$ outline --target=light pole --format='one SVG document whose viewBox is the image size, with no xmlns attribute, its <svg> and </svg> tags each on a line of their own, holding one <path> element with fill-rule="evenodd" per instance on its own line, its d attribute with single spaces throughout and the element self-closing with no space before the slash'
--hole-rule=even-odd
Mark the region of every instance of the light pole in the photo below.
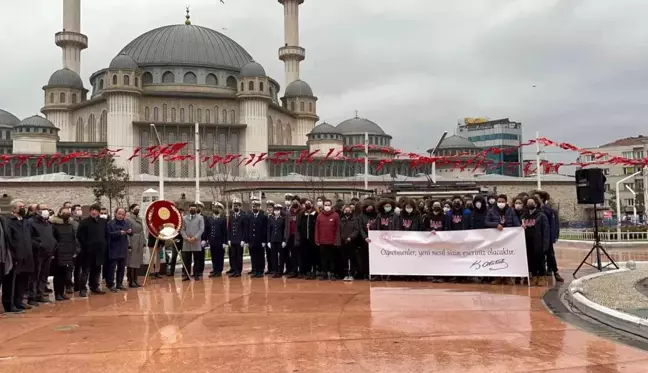
<svg viewBox="0 0 648 373">
<path fill-rule="evenodd" d="M 636 225 L 637 221 L 637 217 L 636 198 L 636 192 L 629 186 L 627 185 L 625 186 L 628 191 L 630 191 L 633 196 L 633 213 L 634 221 L 633 221 Z"/>
<path fill-rule="evenodd" d="M 436 146 L 432 149 L 428 151 L 431 157 L 434 157 L 439 148 L 446 137 L 448 132 L 444 131 Z M 431 180 L 433 184 L 436 184 L 436 161 L 433 161 L 432 164 L 431 176 Z"/>
<path fill-rule="evenodd" d="M 200 143 L 199 124 L 197 121 L 195 124 L 195 142 L 194 140 L 195 146 L 195 203 L 200 203 L 200 152 L 199 145 Z"/>
<path fill-rule="evenodd" d="M 641 171 L 632 174 L 616 182 L 616 199 L 617 221 L 617 239 L 620 240 L 621 238 L 621 215 L 620 192 L 620 187 L 621 183 L 627 180 L 632 178 L 637 175 L 641 173 Z"/>
<path fill-rule="evenodd" d="M 159 199 L 164 201 L 164 162 L 163 155 L 159 153 L 158 157 L 159 165 Z M 155 124 L 151 123 L 150 125 L 152 130 L 154 131 L 161 151 L 162 147 L 162 142 L 159 134 L 155 125 Z"/>
</svg>

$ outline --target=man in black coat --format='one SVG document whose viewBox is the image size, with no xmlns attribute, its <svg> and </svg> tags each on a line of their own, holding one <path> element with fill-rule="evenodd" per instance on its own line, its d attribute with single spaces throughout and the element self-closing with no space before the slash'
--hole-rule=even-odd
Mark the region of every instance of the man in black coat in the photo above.
<svg viewBox="0 0 648 373">
<path fill-rule="evenodd" d="M 40 303 L 50 303 L 49 299 L 45 298 L 45 290 L 48 280 L 51 264 L 55 251 L 58 239 L 53 226 L 49 220 L 49 210 L 45 204 L 38 204 L 36 208 L 36 213 L 32 218 L 30 222 L 30 234 L 34 259 L 34 271 L 29 282 L 29 305 L 36 306 Z"/>
<path fill-rule="evenodd" d="M 32 248 L 30 228 L 25 218 L 26 213 L 23 201 L 12 201 L 12 216 L 5 221 L 6 224 L 5 229 L 7 241 L 7 247 L 11 255 L 13 262 L 13 269 L 4 277 L 2 299 L 3 305 L 6 312 L 21 312 L 26 309 L 30 309 L 30 306 L 22 302 L 28 285 L 29 277 L 32 273 L 34 269 L 34 260 Z"/>
<path fill-rule="evenodd" d="M 213 216 L 207 218 L 205 224 L 205 230 L 208 234 L 207 239 L 210 248 L 212 264 L 212 270 L 208 277 L 221 277 L 224 267 L 224 258 L 225 248 L 227 244 L 227 222 L 223 212 L 225 207 L 220 203 L 216 203 L 213 209 Z"/>
<path fill-rule="evenodd" d="M 240 277 L 242 272 L 243 258 L 243 249 L 248 239 L 248 220 L 246 214 L 241 209 L 241 203 L 238 199 L 233 202 L 233 209 L 229 219 L 228 232 L 229 255 L 230 265 L 230 271 L 227 273 L 232 277 Z"/>
<path fill-rule="evenodd" d="M 77 239 L 81 247 L 81 261 L 82 266 L 80 282 L 80 297 L 87 297 L 87 292 L 86 285 L 89 283 L 92 294 L 105 294 L 100 285 L 101 267 L 107 254 L 107 234 L 106 219 L 100 217 L 100 206 L 97 204 L 93 204 L 90 209 L 90 216 L 82 220 L 77 231 Z"/>
<path fill-rule="evenodd" d="M 318 249 L 315 243 L 315 223 L 317 219 L 318 213 L 310 199 L 306 199 L 303 210 L 297 215 L 297 223 L 294 246 L 297 246 L 301 254 L 302 262 L 299 267 L 300 271 L 299 275 L 312 280 L 316 279 L 319 262 Z"/>
<path fill-rule="evenodd" d="M 58 243 L 55 255 L 54 264 L 54 294 L 57 301 L 67 300 L 69 299 L 65 293 L 65 288 L 70 279 L 71 273 L 70 269 L 74 266 L 75 260 L 80 250 L 76 236 L 76 230 L 69 208 L 61 207 L 59 211 L 58 215 L 50 218 L 50 221 L 54 227 L 58 238 Z"/>
<path fill-rule="evenodd" d="M 264 250 L 267 243 L 267 230 L 268 218 L 263 211 L 260 210 L 261 203 L 256 199 L 252 204 L 252 210 L 248 215 L 248 228 L 249 250 L 251 259 L 252 269 L 249 273 L 251 275 L 255 278 L 259 278 L 263 277 L 265 266 Z"/>
</svg>

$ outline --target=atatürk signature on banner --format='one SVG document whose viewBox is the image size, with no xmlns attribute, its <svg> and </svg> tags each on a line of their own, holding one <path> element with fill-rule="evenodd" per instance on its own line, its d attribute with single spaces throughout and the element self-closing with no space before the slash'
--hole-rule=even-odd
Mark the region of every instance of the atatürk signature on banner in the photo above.
<svg viewBox="0 0 648 373">
<path fill-rule="evenodd" d="M 475 270 L 479 270 L 483 268 L 487 268 L 491 271 L 495 271 L 507 269 L 509 266 L 505 258 L 498 259 L 487 261 L 477 260 L 469 267 Z"/>
</svg>

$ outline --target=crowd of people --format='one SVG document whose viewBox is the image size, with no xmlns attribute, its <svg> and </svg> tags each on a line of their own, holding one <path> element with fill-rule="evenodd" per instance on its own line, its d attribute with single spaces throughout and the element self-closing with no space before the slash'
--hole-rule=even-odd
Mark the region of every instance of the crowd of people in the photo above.
<svg viewBox="0 0 648 373">
<path fill-rule="evenodd" d="M 229 256 L 229 269 L 225 274 L 231 277 L 242 277 L 244 252 L 249 251 L 251 263 L 250 278 L 262 278 L 266 276 L 332 281 L 357 279 L 376 280 L 388 278 L 372 276 L 369 271 L 369 230 L 422 231 L 446 231 L 515 227 L 524 227 L 525 232 L 530 284 L 543 286 L 548 273 L 561 283 L 564 279 L 559 275 L 553 246 L 558 237 L 558 214 L 549 204 L 550 196 L 544 191 L 521 194 L 510 200 L 504 195 L 455 196 L 451 199 L 424 198 L 419 200 L 403 198 L 399 200 L 369 198 L 333 201 L 322 196 L 314 200 L 286 194 L 285 205 L 265 200 L 265 210 L 260 200 L 252 201 L 250 211 L 244 211 L 241 201 L 233 200 L 232 210 L 226 213 L 222 203 L 213 204 L 212 214 L 203 214 L 203 205 L 199 203 L 190 204 L 187 212 L 180 208 L 184 221 L 180 233 L 174 240 L 177 250 L 171 250 L 164 269 L 160 261 L 169 242 L 160 241 L 146 232 L 139 205 L 133 204 L 127 210 L 119 206 L 111 217 L 106 209 L 97 204 L 91 205 L 88 216 L 84 217 L 81 206 L 66 202 L 56 213 L 45 204 L 26 205 L 20 200 L 11 201 L 12 215 L 0 221 L 0 281 L 2 291 L 2 302 L 5 312 L 21 312 L 51 301 L 49 294 L 53 292 L 55 301 L 65 301 L 75 294 L 81 297 L 106 294 L 105 290 L 117 292 L 140 287 L 138 276 L 146 249 L 150 250 L 152 267 L 150 279 L 175 276 L 178 250 L 182 256 L 182 281 L 202 280 L 205 264 L 205 251 L 210 250 L 212 267 L 209 277 L 221 277 L 225 269 L 225 254 Z M 421 278 L 410 276 L 401 279 L 462 282 L 471 281 L 514 284 L 520 279 L 508 278 L 425 277 Z M 49 275 L 54 277 L 53 290 L 48 288 Z"/>
</svg>

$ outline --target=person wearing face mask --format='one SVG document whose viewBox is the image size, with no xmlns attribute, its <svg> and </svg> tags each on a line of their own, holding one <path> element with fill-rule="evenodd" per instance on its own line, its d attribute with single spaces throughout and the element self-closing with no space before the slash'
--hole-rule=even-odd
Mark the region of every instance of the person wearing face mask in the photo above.
<svg viewBox="0 0 648 373">
<path fill-rule="evenodd" d="M 205 227 L 204 220 L 202 216 L 198 214 L 197 204 L 191 203 L 189 210 L 189 214 L 183 217 L 183 222 L 180 233 L 183 239 L 182 258 L 186 270 L 183 269 L 183 272 L 191 270 L 193 260 L 193 278 L 197 281 L 201 280 L 202 275 L 200 263 L 202 249 L 201 244 L 201 240 Z M 189 273 L 183 273 L 183 281 L 189 281 L 191 274 Z"/>
<path fill-rule="evenodd" d="M 33 307 L 23 303 L 24 295 L 28 287 L 29 278 L 34 270 L 34 256 L 29 225 L 25 218 L 26 212 L 23 201 L 17 200 L 11 201 L 12 214 L 5 222 L 6 251 L 7 259 L 12 264 L 9 270 L 5 269 L 0 275 L 4 274 L 2 285 L 2 301 L 5 312 L 12 313 L 20 313 Z"/>
<path fill-rule="evenodd" d="M 421 228 L 422 220 L 419 212 L 414 202 L 410 200 L 406 200 L 404 204 L 404 208 L 401 212 L 400 217 L 400 226 L 399 230 L 408 231 L 418 231 L 422 230 Z"/>
<path fill-rule="evenodd" d="M 440 201 L 435 200 L 431 202 L 431 208 L 429 208 L 423 219 L 422 228 L 423 231 L 444 231 L 445 229 L 446 220 L 444 212 Z"/>
<path fill-rule="evenodd" d="M 286 263 L 286 273 L 289 274 L 289 278 L 293 278 L 297 277 L 300 270 L 299 266 L 301 264 L 301 254 L 297 245 L 295 245 L 295 239 L 297 231 L 297 216 L 301 213 L 300 200 L 298 196 L 293 196 L 290 207 L 286 213 L 286 221 L 287 219 L 286 230 L 287 244 L 284 249 L 284 257 L 288 260 Z M 283 271 L 283 268 L 279 269 Z"/>
<path fill-rule="evenodd" d="M 278 269 L 285 267 L 283 263 L 286 259 L 283 255 L 283 249 L 286 245 L 286 217 L 282 214 L 283 206 L 279 204 L 275 204 L 272 215 L 269 217 L 267 227 L 267 237 L 266 241 L 271 249 L 271 253 L 268 267 L 270 269 L 274 269 L 273 277 L 278 278 L 282 277 L 284 271 Z"/>
<path fill-rule="evenodd" d="M 343 207 L 342 216 L 340 220 L 340 225 L 339 229 L 340 233 L 342 246 L 341 249 L 342 259 L 340 267 L 338 271 L 343 275 L 345 281 L 352 281 L 357 273 L 357 238 L 359 235 L 359 225 L 357 220 L 352 213 L 351 206 L 347 205 Z"/>
<path fill-rule="evenodd" d="M 495 207 L 497 203 L 497 199 L 495 195 L 489 195 L 487 198 L 487 202 L 488 204 L 487 209 L 489 210 L 494 207 Z"/>
<path fill-rule="evenodd" d="M 54 293 L 56 301 L 62 301 L 71 299 L 66 294 L 66 285 L 70 279 L 71 273 L 68 268 L 73 267 L 75 257 L 80 253 L 80 248 L 76 239 L 76 230 L 73 224 L 70 212 L 71 208 L 61 207 L 59 211 L 58 215 L 50 218 L 58 239 L 54 262 L 55 265 L 53 273 Z"/>
<path fill-rule="evenodd" d="M 213 211 L 213 216 L 207 218 L 206 229 L 209 229 L 208 234 L 208 241 L 211 254 L 212 270 L 208 277 L 221 277 L 224 269 L 224 256 L 227 245 L 227 223 L 226 218 L 223 213 L 224 209 L 223 204 L 217 202 L 214 206 Z"/>
<path fill-rule="evenodd" d="M 315 244 L 315 225 L 318 214 L 310 199 L 305 199 L 304 208 L 299 214 L 297 218 L 297 227 L 295 237 L 295 245 L 298 246 L 301 254 L 302 264 L 300 267 L 300 276 L 312 280 L 316 279 L 316 275 L 319 265 L 319 259 L 317 246 Z"/>
<path fill-rule="evenodd" d="M 259 200 L 252 201 L 252 211 L 248 213 L 249 249 L 251 260 L 252 269 L 248 274 L 255 278 L 263 278 L 265 267 L 265 257 L 264 252 L 267 241 L 267 231 L 268 217 L 260 209 L 261 204 Z"/>
<path fill-rule="evenodd" d="M 144 233 L 144 223 L 140 214 L 140 206 L 137 204 L 133 204 L 129 206 L 129 213 L 127 221 L 132 231 L 128 237 L 129 241 L 128 247 L 127 270 L 128 287 L 133 288 L 141 287 L 137 281 L 137 273 L 143 263 L 144 247 L 145 249 L 147 243 Z"/>
<path fill-rule="evenodd" d="M 117 208 L 114 213 L 115 218 L 107 223 L 108 237 L 108 256 L 109 258 L 106 282 L 107 286 L 111 292 L 117 292 L 125 289 L 123 285 L 124 273 L 129 250 L 129 238 L 132 234 L 132 229 L 126 219 L 126 212 L 124 208 Z M 115 280 L 115 270 L 117 272 L 116 283 Z"/>
<path fill-rule="evenodd" d="M 525 208 L 525 204 L 523 199 L 519 196 L 514 199 L 513 203 L 514 211 L 519 220 L 521 221 Z"/>
<path fill-rule="evenodd" d="M 382 200 L 378 205 L 378 213 L 373 225 L 371 227 L 372 230 L 400 230 L 400 220 L 399 216 L 394 213 L 395 202 L 392 200 L 386 199 L 388 200 Z"/>
<path fill-rule="evenodd" d="M 100 218 L 100 206 L 94 203 L 90 208 L 90 215 L 79 223 L 77 234 L 77 239 L 81 247 L 80 260 L 82 267 L 79 288 L 79 293 L 80 297 L 87 297 L 87 291 L 86 287 L 89 283 L 91 293 L 100 295 L 105 293 L 100 286 L 100 282 L 101 267 L 105 262 L 108 238 L 107 231 L 107 219 Z"/>
<path fill-rule="evenodd" d="M 536 191 L 534 194 L 540 202 L 539 206 L 547 217 L 548 219 L 550 230 L 550 244 L 547 253 L 547 265 L 548 271 L 552 273 L 557 282 L 564 282 L 564 279 L 559 275 L 555 253 L 554 244 L 557 243 L 559 236 L 560 224 L 558 211 L 554 209 L 549 205 L 550 197 L 549 193 L 542 191 Z"/>
<path fill-rule="evenodd" d="M 229 219 L 228 232 L 229 260 L 230 258 L 230 269 L 228 273 L 230 277 L 241 277 L 243 262 L 243 249 L 248 241 L 248 221 L 247 217 L 241 208 L 242 205 L 240 200 L 236 199 L 233 202 L 233 208 Z"/>
<path fill-rule="evenodd" d="M 315 243 L 320 247 L 320 256 L 322 264 L 322 272 L 326 274 L 327 278 L 332 281 L 336 279 L 335 274 L 336 268 L 336 264 L 339 260 L 340 254 L 341 239 L 340 234 L 340 216 L 334 211 L 330 199 L 324 202 L 323 211 L 317 217 L 315 229 Z M 321 280 L 325 279 L 324 274 L 318 278 Z"/>
<path fill-rule="evenodd" d="M 458 196 L 454 196 L 452 203 L 452 209 L 446 213 L 446 225 L 447 229 L 452 231 L 461 230 L 466 230 L 470 228 L 470 218 L 465 216 L 464 213 L 463 200 Z"/>
<path fill-rule="evenodd" d="M 361 208 L 362 213 L 357 217 L 359 232 L 358 256 L 357 260 L 358 266 L 358 272 L 356 277 L 368 280 L 369 278 L 369 240 L 368 235 L 369 229 L 374 226 L 377 215 L 373 201 L 369 199 L 365 199 Z"/>
<path fill-rule="evenodd" d="M 487 210 L 486 206 L 486 202 L 483 196 L 476 195 L 473 201 L 473 209 L 470 215 L 470 229 L 485 229 L 486 227 L 485 221 L 486 221 Z"/>
<path fill-rule="evenodd" d="M 267 266 L 267 270 L 264 274 L 269 275 L 274 274 L 274 268 L 271 267 L 271 249 L 269 241 L 266 245 L 265 251 Z M 267 206 L 266 211 L 267 216 L 269 217 L 273 216 L 274 212 L 274 207 L 276 204 L 275 202 L 271 200 L 267 200 L 266 205 Z"/>
<path fill-rule="evenodd" d="M 80 290 L 77 285 L 80 279 L 80 272 L 82 266 L 80 262 L 80 255 L 76 255 L 74 259 L 74 265 L 68 269 L 72 272 L 69 277 L 70 278 L 70 282 L 66 288 L 65 293 L 69 295 L 79 291 Z M 82 218 L 83 213 L 81 205 L 75 203 L 71 208 L 71 217 L 70 221 L 74 228 L 76 233 L 78 229 L 79 224 Z"/>
<path fill-rule="evenodd" d="M 40 303 L 48 303 L 50 302 L 46 297 L 45 289 L 48 282 L 48 278 L 52 259 L 53 259 L 58 239 L 55 235 L 56 233 L 49 219 L 49 209 L 43 204 L 38 204 L 36 208 L 37 214 L 30 220 L 30 230 L 32 243 L 32 247 L 34 254 L 34 271 L 29 282 L 29 300 L 28 304 L 37 306 Z"/>
<path fill-rule="evenodd" d="M 550 228 L 548 219 L 540 207 L 540 200 L 536 195 L 527 200 L 527 207 L 522 216 L 522 225 L 525 230 L 525 237 L 527 253 L 528 266 L 530 278 L 530 285 L 535 286 L 547 286 L 545 279 L 546 273 L 545 253 L 547 253 L 550 243 Z"/>
<path fill-rule="evenodd" d="M 111 220 L 111 218 L 108 212 L 108 209 L 104 207 L 102 207 L 100 211 L 99 217 L 102 219 L 109 220 Z"/>
<path fill-rule="evenodd" d="M 505 228 L 514 227 L 519 227 L 521 226 L 520 222 L 512 208 L 507 203 L 507 196 L 502 194 L 497 197 L 497 205 L 489 210 L 486 217 L 486 228 L 495 228 L 501 231 Z M 494 285 L 498 285 L 503 283 L 505 279 L 503 278 L 498 278 L 491 283 Z M 511 285 L 515 284 L 515 278 L 509 278 L 505 281 Z"/>
<path fill-rule="evenodd" d="M 450 201 L 446 200 L 443 204 L 443 208 L 442 209 L 445 216 L 452 208 L 452 201 Z"/>
<path fill-rule="evenodd" d="M 316 211 L 319 213 L 321 213 L 323 209 L 323 203 L 326 199 L 326 197 L 324 196 L 319 196 L 316 200 Z"/>
</svg>

